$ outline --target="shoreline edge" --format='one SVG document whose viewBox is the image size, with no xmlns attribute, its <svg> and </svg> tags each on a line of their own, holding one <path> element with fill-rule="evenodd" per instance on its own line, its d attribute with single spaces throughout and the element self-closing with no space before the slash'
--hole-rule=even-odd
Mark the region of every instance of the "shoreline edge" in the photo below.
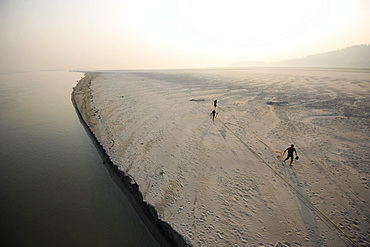
<svg viewBox="0 0 370 247">
<path fill-rule="evenodd" d="M 90 85 L 95 76 L 101 72 L 86 72 L 84 76 L 78 81 L 72 92 L 71 99 L 81 123 L 92 140 L 104 162 L 112 178 L 125 194 L 139 216 L 158 243 L 162 246 L 172 246 L 185 247 L 192 246 L 192 244 L 188 243 L 183 236 L 176 231 L 166 222 L 159 219 L 157 211 L 155 207 L 144 201 L 138 185 L 134 178 L 122 171 L 113 163 L 103 147 L 98 140 L 93 130 L 96 123 L 94 116 L 95 115 L 91 106 L 92 100 L 92 96 L 90 93 Z"/>
</svg>

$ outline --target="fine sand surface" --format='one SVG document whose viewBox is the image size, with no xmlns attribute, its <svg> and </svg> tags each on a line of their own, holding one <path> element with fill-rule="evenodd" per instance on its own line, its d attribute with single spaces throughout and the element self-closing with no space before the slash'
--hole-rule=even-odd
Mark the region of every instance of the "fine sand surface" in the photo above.
<svg viewBox="0 0 370 247">
<path fill-rule="evenodd" d="M 93 80 L 82 80 L 74 95 L 77 100 L 85 92 L 88 100 L 79 100 L 78 106 L 87 123 L 116 166 L 136 180 L 144 200 L 155 207 L 161 220 L 167 222 L 190 244 L 196 246 L 370 246 L 370 71 L 356 72 L 336 70 L 262 69 L 230 70 L 122 71 L 87 73 Z M 295 144 L 299 157 L 290 167 L 288 160 L 283 167 L 280 155 L 291 144 Z M 217 111 L 218 115 L 214 122 L 210 117 L 214 99 L 218 99 Z"/>
</svg>

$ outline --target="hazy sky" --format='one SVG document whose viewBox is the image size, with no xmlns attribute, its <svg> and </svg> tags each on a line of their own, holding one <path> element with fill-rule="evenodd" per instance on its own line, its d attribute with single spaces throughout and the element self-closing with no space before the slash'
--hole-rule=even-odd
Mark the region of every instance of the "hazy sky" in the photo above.
<svg viewBox="0 0 370 247">
<path fill-rule="evenodd" d="M 40 69 L 136 69 L 183 68 L 225 66 L 233 62 L 248 60 L 273 61 L 304 56 L 339 49 L 358 44 L 370 43 L 370 0 L 201 0 L 32 0 L 0 0 L 0 71 L 14 71 Z"/>
</svg>

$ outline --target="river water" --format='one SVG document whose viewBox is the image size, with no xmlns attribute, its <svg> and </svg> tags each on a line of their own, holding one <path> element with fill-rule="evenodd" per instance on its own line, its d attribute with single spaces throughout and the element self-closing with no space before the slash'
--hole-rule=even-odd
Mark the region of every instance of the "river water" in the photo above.
<svg viewBox="0 0 370 247">
<path fill-rule="evenodd" d="M 84 74 L 64 71 L 43 71 L 41 72 L 32 72 L 0 74 L 0 218 L 0 246 L 159 246 L 111 176 L 93 143 L 79 120 L 71 101 L 72 88 Z"/>
</svg>

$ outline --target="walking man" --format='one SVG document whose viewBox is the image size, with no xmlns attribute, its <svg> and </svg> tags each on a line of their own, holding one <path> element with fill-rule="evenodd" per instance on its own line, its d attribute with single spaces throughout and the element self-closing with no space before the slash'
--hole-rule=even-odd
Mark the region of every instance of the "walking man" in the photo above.
<svg viewBox="0 0 370 247">
<path fill-rule="evenodd" d="M 211 115 L 211 116 L 213 120 L 214 122 L 214 120 L 217 116 L 219 114 L 215 111 L 217 110 L 213 110 L 210 115 Z"/>
<path fill-rule="evenodd" d="M 297 153 L 295 148 L 294 147 L 293 143 L 290 148 L 289 146 L 284 152 L 283 154 L 283 158 L 286 151 L 288 151 L 288 153 L 287 157 L 284 161 L 283 165 L 286 163 L 284 162 L 290 158 L 291 159 L 290 164 L 291 167 L 292 165 L 294 157 L 293 159 L 294 152 L 296 155 L 296 159 L 298 159 Z"/>
</svg>

